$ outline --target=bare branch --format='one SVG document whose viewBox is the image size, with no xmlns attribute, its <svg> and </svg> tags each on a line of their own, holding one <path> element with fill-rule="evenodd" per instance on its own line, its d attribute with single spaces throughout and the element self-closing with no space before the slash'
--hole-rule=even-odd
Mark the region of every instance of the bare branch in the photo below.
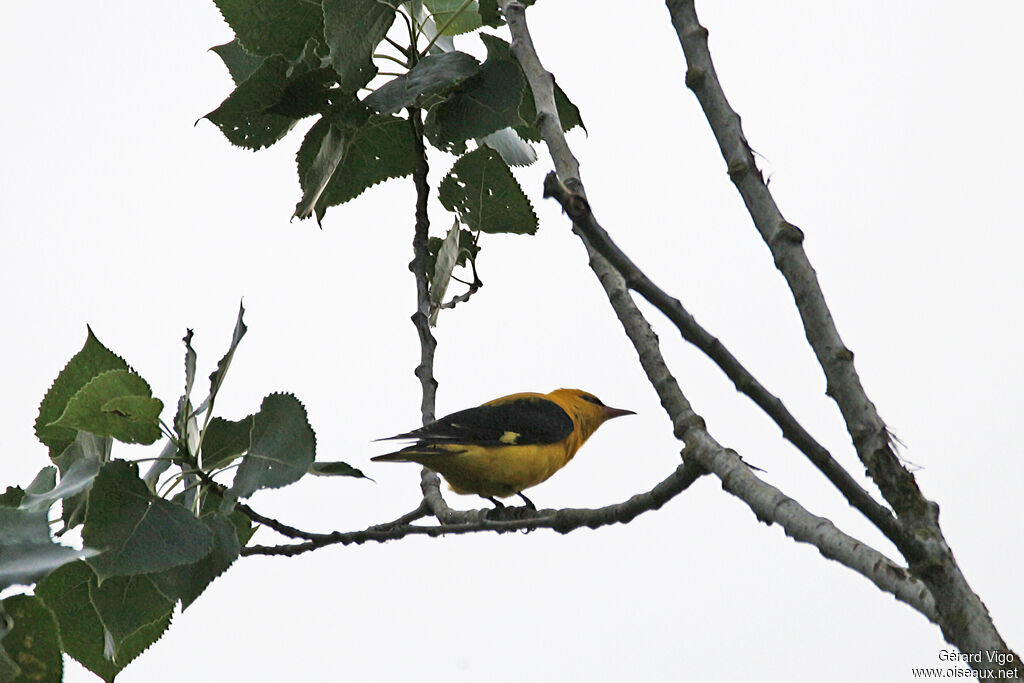
<svg viewBox="0 0 1024 683">
<path fill-rule="evenodd" d="M 796 504 L 765 510 L 762 501 L 775 500 L 781 503 L 790 500 L 752 474 L 737 455 L 718 444 L 706 431 L 703 419 L 694 412 L 665 363 L 655 334 L 630 296 L 622 275 L 601 255 L 578 229 L 574 228 L 581 237 L 590 255 L 590 265 L 597 275 L 625 331 L 638 353 L 642 366 L 672 421 L 675 435 L 687 444 L 684 454 L 687 464 L 694 459 L 725 482 L 730 480 L 736 470 L 744 470 L 744 486 L 725 489 L 743 500 L 763 519 L 780 523 L 793 538 L 811 543 L 827 556 L 864 575 L 884 590 L 891 592 L 929 617 L 934 613 L 930 596 L 921 584 L 904 573 L 890 571 L 897 566 L 882 555 L 833 528 L 830 522 L 814 516 Z M 559 179 L 574 192 L 585 199 L 585 192 L 578 174 L 578 165 L 567 145 L 553 102 L 553 78 L 544 70 L 534 49 L 525 20 L 525 7 L 514 0 L 499 0 L 513 36 L 512 51 L 521 64 L 533 92 L 538 112 L 538 125 L 555 163 Z"/>
<path fill-rule="evenodd" d="M 428 173 L 429 169 L 423 139 L 423 126 L 420 109 L 409 107 L 408 114 L 412 130 L 416 160 L 413 177 L 417 193 L 413 245 L 414 256 L 408 267 L 416 280 L 417 305 L 412 320 L 420 340 L 421 359 L 414 372 L 421 382 L 421 418 L 424 425 L 434 420 L 437 382 L 433 374 L 433 362 L 437 343 L 430 330 L 429 319 L 430 311 L 429 278 L 426 269 L 427 263 L 429 228 L 428 201 L 429 195 Z M 440 492 L 440 482 L 438 476 L 425 468 L 421 477 L 424 500 L 431 508 L 432 513 L 441 521 L 450 511 Z"/>
<path fill-rule="evenodd" d="M 704 473 L 702 467 L 692 461 L 679 465 L 675 471 L 649 491 L 635 495 L 623 502 L 595 509 L 566 509 L 533 511 L 525 508 L 506 508 L 517 513 L 513 519 L 488 519 L 489 510 L 462 511 L 460 521 L 431 526 L 412 525 L 408 522 L 425 515 L 426 504 L 393 522 L 373 526 L 359 531 L 325 534 L 304 543 L 276 546 L 251 546 L 242 549 L 242 555 L 294 555 L 339 543 L 344 545 L 395 540 L 411 535 L 437 536 L 488 531 L 503 533 L 513 531 L 549 528 L 563 534 L 582 527 L 595 528 L 616 523 L 626 523 L 645 512 L 658 509 L 689 486 Z"/>
<path fill-rule="evenodd" d="M 585 198 L 570 192 L 551 172 L 544 182 L 544 196 L 555 198 L 573 221 L 575 227 L 588 241 L 624 278 L 627 286 L 639 293 L 672 321 L 684 338 L 705 353 L 733 382 L 737 390 L 751 398 L 781 429 L 784 437 L 796 446 L 843 494 L 850 503 L 870 520 L 888 537 L 898 543 L 905 535 L 890 511 L 873 499 L 831 455 L 822 445 L 813 438 L 788 410 L 779 398 L 769 392 L 729 351 L 719 340 L 698 324 L 678 299 L 670 296 L 658 287 L 622 252 L 595 218 Z"/>
<path fill-rule="evenodd" d="M 741 129 L 740 118 L 726 100 L 708 49 L 708 32 L 698 21 L 693 0 L 667 0 L 667 6 L 687 63 L 686 84 L 695 94 L 707 118 L 727 164 L 728 173 L 793 294 L 807 338 L 827 378 L 827 393 L 836 402 L 862 462 L 907 531 L 906 538 L 897 544 L 913 572 L 923 580 L 937 600 L 936 607 L 944 637 L 965 653 L 1003 653 L 1014 655 L 1006 658 L 980 656 L 969 663 L 977 670 L 1012 670 L 1016 677 L 1024 677 L 1024 662 L 1007 648 L 983 603 L 968 585 L 938 525 L 938 506 L 923 496 L 913 475 L 904 468 L 892 449 L 892 437 L 863 388 L 853 362 L 853 354 L 841 340 L 814 271 L 803 248 L 803 232 L 784 219 L 757 168 L 750 148 Z"/>
<path fill-rule="evenodd" d="M 853 354 L 845 345 L 839 335 L 814 271 L 802 246 L 804 236 L 801 230 L 784 219 L 756 166 L 752 151 L 742 131 L 739 117 L 726 100 L 707 46 L 707 30 L 699 24 L 692 1 L 667 3 L 688 67 L 685 84 L 693 91 L 705 113 L 727 164 L 728 174 L 739 192 L 758 231 L 770 249 L 776 264 L 792 291 L 809 342 L 824 372 L 827 383 L 826 393 L 834 399 L 840 410 L 861 460 L 887 500 L 900 517 L 925 503 L 914 479 L 899 462 L 892 450 L 889 432 L 865 392 L 853 363 Z"/>
</svg>

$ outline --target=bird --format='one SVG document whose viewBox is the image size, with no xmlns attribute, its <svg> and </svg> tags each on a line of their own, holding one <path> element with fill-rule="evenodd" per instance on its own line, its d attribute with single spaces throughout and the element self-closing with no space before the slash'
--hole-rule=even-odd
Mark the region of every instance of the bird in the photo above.
<svg viewBox="0 0 1024 683">
<path fill-rule="evenodd" d="M 523 494 L 523 490 L 544 482 L 569 462 L 587 439 L 608 419 L 636 413 L 629 410 L 609 407 L 591 393 L 577 389 L 562 388 L 546 394 L 530 392 L 512 394 L 445 416 L 417 429 L 379 440 L 416 440 L 413 444 L 400 450 L 370 458 L 378 462 L 414 462 L 440 473 L 455 493 L 480 495 L 501 509 L 505 505 L 496 499 L 518 496 L 528 508 L 537 509 L 532 501 Z"/>
</svg>

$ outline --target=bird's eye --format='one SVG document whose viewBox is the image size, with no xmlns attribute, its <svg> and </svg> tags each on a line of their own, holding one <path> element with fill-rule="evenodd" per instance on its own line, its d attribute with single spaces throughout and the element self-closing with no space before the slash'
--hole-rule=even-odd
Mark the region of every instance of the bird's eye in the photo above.
<svg viewBox="0 0 1024 683">
<path fill-rule="evenodd" d="M 599 406 L 604 406 L 603 402 L 595 396 L 589 394 L 583 393 L 580 397 L 584 400 Z"/>
</svg>

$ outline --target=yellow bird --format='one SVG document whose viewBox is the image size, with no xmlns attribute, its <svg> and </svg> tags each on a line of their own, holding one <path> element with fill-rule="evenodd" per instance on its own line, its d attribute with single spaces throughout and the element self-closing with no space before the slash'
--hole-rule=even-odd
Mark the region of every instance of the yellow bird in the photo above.
<svg viewBox="0 0 1024 683">
<path fill-rule="evenodd" d="M 396 452 L 373 457 L 372 461 L 415 462 L 434 470 L 445 478 L 453 491 L 463 494 L 477 494 L 491 501 L 499 508 L 504 506 L 497 499 L 517 495 L 531 508 L 536 507 L 521 491 L 543 482 L 568 463 L 587 439 L 608 419 L 634 413 L 629 410 L 608 407 L 592 394 L 576 389 L 558 389 L 547 394 L 519 393 L 492 400 L 479 406 L 445 416 L 421 428 L 381 440 L 416 439 L 415 443 Z"/>
</svg>

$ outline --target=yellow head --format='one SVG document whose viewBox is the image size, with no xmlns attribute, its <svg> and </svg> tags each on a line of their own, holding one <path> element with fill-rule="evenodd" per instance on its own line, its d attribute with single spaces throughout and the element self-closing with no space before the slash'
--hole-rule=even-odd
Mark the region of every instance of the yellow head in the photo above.
<svg viewBox="0 0 1024 683">
<path fill-rule="evenodd" d="M 565 409 L 578 427 L 577 442 L 573 444 L 572 453 L 577 449 L 607 420 L 616 417 L 635 413 L 629 410 L 614 408 L 604 405 L 602 401 L 592 394 L 578 389 L 563 389 L 555 390 L 546 396 Z"/>
</svg>

